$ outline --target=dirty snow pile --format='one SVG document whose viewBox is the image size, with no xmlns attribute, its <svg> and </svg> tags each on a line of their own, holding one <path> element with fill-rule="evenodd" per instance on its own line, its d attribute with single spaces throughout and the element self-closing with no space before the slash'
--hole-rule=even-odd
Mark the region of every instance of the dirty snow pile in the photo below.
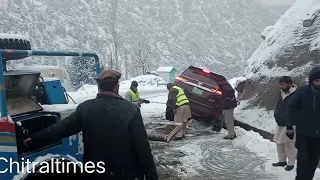
<svg viewBox="0 0 320 180">
<path fill-rule="evenodd" d="M 141 94 L 141 91 L 154 91 L 158 90 L 161 91 L 166 90 L 166 87 L 162 85 L 163 86 L 158 86 L 158 83 L 165 83 L 165 81 L 160 77 L 153 75 L 142 75 L 136 77 L 129 80 L 125 80 L 121 82 L 120 83 L 120 89 L 119 91 L 121 96 L 122 94 L 122 97 L 125 93 L 130 87 L 132 81 L 137 81 L 139 85 L 138 88 Z M 76 103 L 80 103 L 86 100 L 93 98 L 95 98 L 98 92 L 98 88 L 97 85 L 91 85 L 85 84 L 75 92 L 68 92 L 69 95 L 74 99 Z"/>
</svg>

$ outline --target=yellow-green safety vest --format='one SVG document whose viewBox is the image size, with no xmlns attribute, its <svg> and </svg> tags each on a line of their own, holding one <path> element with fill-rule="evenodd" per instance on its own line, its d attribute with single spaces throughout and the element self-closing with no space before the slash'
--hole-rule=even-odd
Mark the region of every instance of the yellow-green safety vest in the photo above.
<svg viewBox="0 0 320 180">
<path fill-rule="evenodd" d="M 135 93 L 135 92 L 131 90 L 133 89 L 129 89 L 130 95 L 131 93 L 132 101 L 135 102 L 140 100 L 139 92 Z"/>
<path fill-rule="evenodd" d="M 172 88 L 174 88 L 178 90 L 178 93 L 176 97 L 177 97 L 177 101 L 176 104 L 178 107 L 183 105 L 187 103 L 189 103 L 189 101 L 186 95 L 185 94 L 183 89 L 177 86 L 173 86 Z"/>
</svg>

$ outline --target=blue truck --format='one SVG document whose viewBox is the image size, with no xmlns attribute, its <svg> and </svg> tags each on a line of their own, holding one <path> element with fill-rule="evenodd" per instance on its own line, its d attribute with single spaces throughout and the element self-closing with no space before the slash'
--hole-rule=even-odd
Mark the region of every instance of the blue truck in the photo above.
<svg viewBox="0 0 320 180">
<path fill-rule="evenodd" d="M 37 132 L 62 120 L 60 112 L 52 112 L 44 111 L 38 100 L 40 99 L 44 102 L 54 104 L 65 103 L 65 96 L 60 80 L 43 80 L 40 72 L 27 70 L 7 70 L 7 62 L 32 56 L 81 56 L 95 59 L 96 74 L 100 74 L 100 68 L 99 57 L 94 53 L 71 52 L 49 51 L 43 51 L 31 50 L 30 40 L 21 36 L 6 34 L 0 34 L 0 58 L 2 61 L 0 64 L 0 103 L 1 107 L 0 132 L 0 180 L 22 179 L 27 180 L 39 175 L 40 168 L 46 163 L 50 165 L 51 161 L 60 161 L 61 163 L 74 162 L 79 171 L 83 154 L 81 133 L 61 140 L 57 142 L 45 142 L 36 146 L 31 149 L 24 145 L 23 142 L 30 134 Z"/>
<path fill-rule="evenodd" d="M 0 109 L 1 113 L 0 124 L 0 180 L 13 180 L 51 179 L 58 179 L 67 175 L 76 174 L 71 177 L 76 177 L 86 169 L 82 163 L 83 151 L 82 132 L 56 142 L 47 141 L 36 145 L 30 148 L 24 144 L 24 140 L 34 133 L 51 126 L 61 121 L 67 116 L 75 110 L 76 104 L 69 110 L 61 112 L 55 109 L 56 105 L 73 105 L 68 103 L 67 95 L 59 79 L 41 77 L 41 72 L 32 70 L 8 70 L 7 62 L 27 58 L 34 56 L 75 56 L 93 58 L 95 59 L 94 67 L 95 65 L 96 75 L 100 74 L 101 68 L 98 55 L 94 53 L 51 51 L 43 51 L 31 50 L 30 42 L 27 37 L 7 34 L 0 34 L 0 74 Z M 168 122 L 153 122 L 146 126 L 149 140 L 170 142 L 183 126 L 182 123 Z M 103 169 L 94 166 L 100 166 L 97 164 L 90 167 L 103 173 Z M 43 108 L 44 105 L 54 107 L 49 110 Z"/>
</svg>

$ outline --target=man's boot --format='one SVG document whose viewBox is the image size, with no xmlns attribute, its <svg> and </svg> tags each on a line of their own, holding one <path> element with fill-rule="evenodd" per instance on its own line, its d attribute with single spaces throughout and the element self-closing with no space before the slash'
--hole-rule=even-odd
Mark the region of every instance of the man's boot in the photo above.
<svg viewBox="0 0 320 180">
<path fill-rule="evenodd" d="M 286 166 L 285 169 L 287 171 L 291 171 L 294 167 L 294 165 L 290 166 Z"/>
<path fill-rule="evenodd" d="M 287 162 L 276 162 L 278 163 L 273 163 L 272 166 L 277 167 L 283 167 L 287 166 Z"/>
<path fill-rule="evenodd" d="M 234 140 L 237 136 L 236 135 L 232 136 L 228 135 L 223 138 L 226 140 Z"/>
</svg>

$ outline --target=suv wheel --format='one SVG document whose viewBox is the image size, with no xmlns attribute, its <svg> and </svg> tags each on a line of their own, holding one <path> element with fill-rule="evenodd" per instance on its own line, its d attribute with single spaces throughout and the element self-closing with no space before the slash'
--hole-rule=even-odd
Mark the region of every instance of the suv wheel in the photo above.
<svg viewBox="0 0 320 180">
<path fill-rule="evenodd" d="M 222 128 L 221 129 L 221 125 L 220 127 L 217 125 L 213 125 L 212 128 L 212 130 L 216 132 L 220 132 Z"/>
<path fill-rule="evenodd" d="M 223 127 L 224 129 L 226 125 L 225 124 L 222 118 L 223 117 L 216 117 L 213 121 L 213 123 L 212 130 L 218 132 L 220 132 Z"/>
</svg>

